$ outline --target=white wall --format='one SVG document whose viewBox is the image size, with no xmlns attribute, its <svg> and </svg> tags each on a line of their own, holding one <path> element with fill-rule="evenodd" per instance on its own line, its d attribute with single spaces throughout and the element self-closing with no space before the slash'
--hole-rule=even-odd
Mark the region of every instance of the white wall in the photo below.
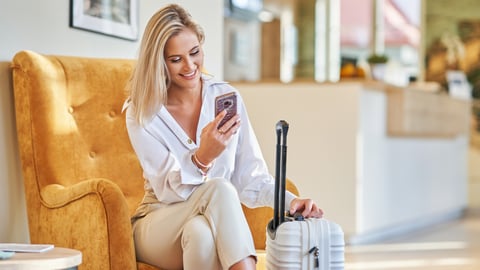
<svg viewBox="0 0 480 270">
<path fill-rule="evenodd" d="M 356 137 L 359 126 L 359 97 L 362 89 L 361 84 L 326 84 L 306 83 L 284 84 L 275 83 L 243 84 L 234 84 L 239 90 L 246 104 L 250 119 L 270 171 L 273 175 L 275 166 L 275 124 L 282 119 L 290 123 L 287 146 L 287 166 L 286 171 L 287 177 L 293 180 L 299 189 L 301 196 L 312 198 L 324 211 L 326 217 L 339 223 L 348 234 L 356 232 L 357 222 L 355 210 L 357 200 L 356 171 L 357 158 L 356 153 Z"/>
<path fill-rule="evenodd" d="M 391 137 L 387 133 L 387 100 L 385 92 L 368 88 L 362 83 L 341 83 L 332 84 L 299 83 L 291 84 L 262 83 L 258 84 L 234 84 L 240 91 L 247 107 L 250 118 L 271 173 L 274 173 L 275 149 L 275 123 L 282 118 L 290 123 L 288 138 L 287 176 L 296 183 L 302 196 L 313 198 L 325 212 L 325 217 L 342 225 L 348 243 L 365 243 L 422 228 L 439 222 L 458 217 L 467 206 L 468 159 L 468 134 L 450 138 Z"/>
<path fill-rule="evenodd" d="M 69 28 L 69 1 L 38 0 L 0 0 L 0 174 L 0 242 L 28 242 L 28 233 L 23 188 L 17 146 L 11 75 L 9 64 L 15 53 L 21 50 L 31 50 L 46 54 L 56 54 L 94 57 L 135 58 L 138 49 L 139 41 L 133 42 L 77 29 Z M 190 0 L 175 1 L 187 8 L 195 19 L 203 26 L 206 33 L 206 40 L 204 48 L 206 56 L 205 66 L 209 72 L 219 78 L 223 78 L 223 0 L 209 0 L 207 5 L 204 1 Z M 139 21 L 140 31 L 139 40 L 149 17 L 162 6 L 172 1 L 161 0 L 139 0 Z"/>
</svg>

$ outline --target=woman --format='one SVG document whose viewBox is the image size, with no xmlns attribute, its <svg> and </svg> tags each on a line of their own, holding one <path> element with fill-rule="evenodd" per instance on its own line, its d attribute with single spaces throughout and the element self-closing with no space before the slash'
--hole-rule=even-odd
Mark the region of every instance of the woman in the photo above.
<svg viewBox="0 0 480 270">
<path fill-rule="evenodd" d="M 135 244 L 138 260 L 166 269 L 255 269 L 256 258 L 254 245 L 240 202 L 249 207 L 273 206 L 273 180 L 268 171 L 248 118 L 246 110 L 239 93 L 227 83 L 215 80 L 202 73 L 204 56 L 202 46 L 204 35 L 202 28 L 194 22 L 188 12 L 178 5 L 173 4 L 160 9 L 148 22 L 141 44 L 138 62 L 130 81 L 130 98 L 127 102 L 127 127 L 130 139 L 143 169 L 145 181 L 145 197 L 132 220 Z M 238 113 L 219 128 L 220 123 L 228 112 L 224 111 L 215 116 L 215 97 L 235 91 L 238 101 Z M 286 199 L 291 213 L 301 210 L 306 217 L 322 217 L 322 211 L 309 199 L 296 198 L 293 194 L 287 192 Z"/>
</svg>

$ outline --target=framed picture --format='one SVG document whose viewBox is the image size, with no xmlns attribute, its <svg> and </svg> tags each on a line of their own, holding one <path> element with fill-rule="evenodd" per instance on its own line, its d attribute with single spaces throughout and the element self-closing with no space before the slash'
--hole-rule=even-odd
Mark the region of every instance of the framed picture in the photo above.
<svg viewBox="0 0 480 270">
<path fill-rule="evenodd" d="M 129 40 L 137 40 L 138 36 L 138 0 L 70 0 L 70 27 L 81 29 Z"/>
</svg>

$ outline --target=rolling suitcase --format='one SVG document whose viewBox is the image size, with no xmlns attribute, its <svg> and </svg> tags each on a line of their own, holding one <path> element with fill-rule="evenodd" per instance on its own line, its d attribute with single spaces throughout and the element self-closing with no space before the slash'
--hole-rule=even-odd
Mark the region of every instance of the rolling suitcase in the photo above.
<svg viewBox="0 0 480 270">
<path fill-rule="evenodd" d="M 333 270 L 344 269 L 344 254 L 345 244 L 343 231 L 339 225 L 323 218 L 303 218 L 300 213 L 293 216 L 285 215 L 286 139 L 289 126 L 286 121 L 282 120 L 276 124 L 277 142 L 276 151 L 275 188 L 274 216 L 267 226 L 266 257 L 266 263 L 267 269 L 272 270 L 314 269 L 323 270 Z"/>
</svg>

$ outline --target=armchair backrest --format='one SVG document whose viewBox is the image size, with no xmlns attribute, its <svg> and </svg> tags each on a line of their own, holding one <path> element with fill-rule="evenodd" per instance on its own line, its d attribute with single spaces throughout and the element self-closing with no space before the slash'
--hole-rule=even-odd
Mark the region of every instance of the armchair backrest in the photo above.
<svg viewBox="0 0 480 270">
<path fill-rule="evenodd" d="M 21 51 L 15 55 L 12 63 L 17 129 L 26 195 L 29 212 L 38 204 L 39 190 L 46 185 L 55 184 L 69 186 L 89 178 L 106 178 L 116 183 L 125 195 L 130 212 L 132 213 L 143 196 L 142 172 L 138 161 L 129 141 L 125 125 L 125 115 L 121 112 L 123 103 L 127 96 L 125 89 L 126 84 L 134 65 L 134 60 L 85 58 L 81 57 L 43 55 L 29 51 Z"/>
</svg>

